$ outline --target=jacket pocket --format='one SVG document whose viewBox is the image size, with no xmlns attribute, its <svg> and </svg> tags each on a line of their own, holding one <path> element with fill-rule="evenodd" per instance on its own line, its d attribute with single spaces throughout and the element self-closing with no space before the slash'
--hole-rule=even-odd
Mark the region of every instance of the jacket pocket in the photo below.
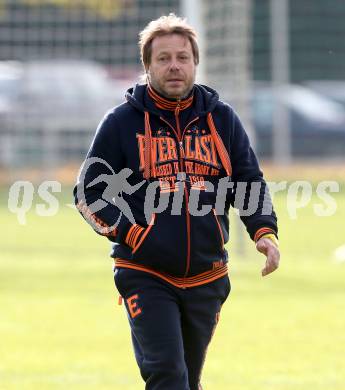
<svg viewBox="0 0 345 390">
<path fill-rule="evenodd" d="M 224 246 L 225 241 L 221 223 L 214 211 L 214 209 L 204 216 L 191 216 L 191 239 L 192 243 L 191 252 L 191 264 L 194 264 L 195 271 L 198 272 L 212 268 L 212 264 L 216 261 L 225 260 L 226 256 Z"/>
<path fill-rule="evenodd" d="M 224 246 L 224 237 L 222 229 L 218 218 L 216 213 L 215 209 L 212 209 L 212 211 L 214 218 L 216 222 L 216 224 L 218 231 L 220 242 L 221 247 L 223 250 Z"/>
<path fill-rule="evenodd" d="M 142 236 L 139 241 L 133 249 L 132 251 L 132 255 L 134 255 L 139 249 L 145 240 L 147 236 L 150 232 L 155 223 L 156 217 L 156 213 L 152 214 L 151 220 L 148 226 L 145 230 Z"/>
<path fill-rule="evenodd" d="M 140 264 L 148 266 L 158 271 L 164 272 L 178 276 L 184 274 L 186 266 L 187 247 L 186 226 L 183 222 L 185 219 L 181 219 L 181 215 L 171 215 L 169 212 L 157 214 L 153 217 L 154 221 L 146 228 L 143 235 L 132 252 L 132 260 Z"/>
</svg>

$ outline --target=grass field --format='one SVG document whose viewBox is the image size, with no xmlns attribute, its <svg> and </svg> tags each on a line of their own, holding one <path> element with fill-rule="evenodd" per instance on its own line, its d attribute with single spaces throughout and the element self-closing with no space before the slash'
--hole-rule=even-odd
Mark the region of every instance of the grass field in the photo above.
<svg viewBox="0 0 345 390">
<path fill-rule="evenodd" d="M 32 210 L 27 216 L 27 225 L 19 225 L 15 216 L 6 209 L 8 189 L 3 188 L 1 195 L 0 219 L 1 223 L 0 250 L 0 390 L 50 390 L 57 389 L 138 390 L 144 388 L 131 351 L 129 330 L 123 306 L 117 306 L 118 295 L 113 285 L 111 261 L 108 257 L 109 245 L 105 239 L 96 235 L 74 210 L 63 205 L 70 200 L 63 195 L 59 213 L 51 217 L 40 217 Z M 337 262 L 333 257 L 334 250 L 345 243 L 345 189 L 342 185 L 342 192 L 336 195 L 337 211 L 332 217 L 316 217 L 312 206 L 319 202 L 315 194 L 310 204 L 299 211 L 297 219 L 290 219 L 286 207 L 286 194 L 278 195 L 275 202 L 280 221 L 280 238 L 282 257 L 280 270 L 263 279 L 260 273 L 265 257 L 255 252 L 251 242 L 246 238 L 243 256 L 235 246 L 238 228 L 233 235 L 230 247 L 232 292 L 222 311 L 220 323 L 210 346 L 203 376 L 205 390 L 345 390 L 345 262 Z"/>
</svg>

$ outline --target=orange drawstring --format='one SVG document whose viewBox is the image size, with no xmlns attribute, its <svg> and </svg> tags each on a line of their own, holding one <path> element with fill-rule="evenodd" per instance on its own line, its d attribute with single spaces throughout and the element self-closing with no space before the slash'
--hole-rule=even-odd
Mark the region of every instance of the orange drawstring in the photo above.
<svg viewBox="0 0 345 390">
<path fill-rule="evenodd" d="M 207 122 L 210 130 L 211 136 L 215 144 L 219 157 L 224 168 L 228 176 L 231 176 L 232 172 L 232 168 L 230 159 L 229 155 L 221 138 L 215 126 L 212 115 L 211 113 L 207 113 Z M 151 176 L 153 177 L 157 176 L 152 162 L 153 158 L 152 157 L 152 139 L 150 122 L 149 117 L 149 113 L 145 111 L 145 141 L 144 148 L 145 146 L 144 157 L 144 171 L 143 175 L 145 179 L 149 180 Z M 183 109 L 178 103 L 172 107 L 167 108 L 167 106 L 163 107 L 166 109 L 172 108 L 178 112 Z M 191 98 L 186 100 L 186 106 L 192 105 L 193 97 L 192 95 Z M 155 92 L 149 87 L 149 93 L 152 94 Z"/>
<path fill-rule="evenodd" d="M 214 140 L 216 147 L 218 153 L 223 166 L 228 176 L 231 176 L 232 172 L 232 168 L 230 159 L 229 155 L 219 134 L 218 133 L 214 123 L 213 118 L 211 113 L 207 113 L 207 122 L 209 126 L 212 138 Z"/>
</svg>

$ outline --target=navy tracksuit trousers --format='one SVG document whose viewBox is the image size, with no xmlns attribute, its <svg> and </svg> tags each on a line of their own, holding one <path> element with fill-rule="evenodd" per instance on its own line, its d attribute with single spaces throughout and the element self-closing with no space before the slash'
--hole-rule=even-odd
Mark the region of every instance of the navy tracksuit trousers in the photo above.
<svg viewBox="0 0 345 390">
<path fill-rule="evenodd" d="M 218 320 L 220 310 L 230 291 L 230 284 L 228 275 L 208 284 L 185 289 L 177 288 L 161 279 L 145 272 L 118 267 L 115 271 L 115 284 L 125 303 L 131 330 L 132 339 L 136 360 L 143 378 L 146 384 L 145 390 L 201 390 L 200 377 L 208 345 L 211 339 Z"/>
</svg>

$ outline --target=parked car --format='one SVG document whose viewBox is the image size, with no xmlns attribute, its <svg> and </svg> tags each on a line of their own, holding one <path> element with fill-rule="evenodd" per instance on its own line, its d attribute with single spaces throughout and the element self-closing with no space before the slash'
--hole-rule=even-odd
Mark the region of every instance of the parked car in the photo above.
<svg viewBox="0 0 345 390">
<path fill-rule="evenodd" d="M 273 153 L 273 114 L 277 107 L 278 103 L 285 107 L 288 112 L 290 121 L 292 156 L 297 157 L 345 157 L 345 111 L 341 104 L 335 102 L 303 86 L 290 84 L 274 89 L 269 85 L 265 83 L 256 83 L 254 87 L 251 102 L 252 121 L 255 129 L 256 137 L 256 148 L 259 155 L 263 157 L 272 157 Z"/>
<path fill-rule="evenodd" d="M 14 63 L 4 62 L 0 64 L 0 143 L 8 145 L 0 150 L 0 163 L 8 165 L 21 164 L 26 160 L 42 162 L 42 155 L 46 156 L 43 160 L 47 161 L 68 158 L 72 159 L 84 155 L 87 148 L 98 124 L 108 109 L 124 101 L 124 92 L 132 83 L 128 80 L 114 80 L 108 76 L 105 68 L 97 63 L 89 61 L 59 60 L 19 62 Z M 46 157 L 50 153 L 56 157 Z"/>
<path fill-rule="evenodd" d="M 107 77 L 105 69 L 101 65 L 88 61 L 42 61 L 38 62 L 30 62 L 21 64 L 20 72 L 18 71 L 18 77 L 11 80 L 12 85 L 7 87 L 7 96 L 10 107 L 8 112 L 13 124 L 22 125 L 29 129 L 62 130 L 79 131 L 91 127 L 95 127 L 107 108 L 114 106 L 124 100 L 123 90 L 119 93 L 118 85 L 114 81 Z M 0 84 L 0 97 L 4 94 L 2 89 Z"/>
<path fill-rule="evenodd" d="M 345 109 L 345 80 L 341 81 L 342 80 L 311 80 L 304 83 L 305 86 L 322 95 L 329 99 L 341 104 Z"/>
<path fill-rule="evenodd" d="M 4 119 L 10 110 L 11 103 L 15 100 L 18 92 L 18 82 L 22 76 L 22 68 L 18 62 L 12 61 L 0 61 L 0 122 L 2 129 L 0 127 L 0 131 L 3 130 Z"/>
</svg>

